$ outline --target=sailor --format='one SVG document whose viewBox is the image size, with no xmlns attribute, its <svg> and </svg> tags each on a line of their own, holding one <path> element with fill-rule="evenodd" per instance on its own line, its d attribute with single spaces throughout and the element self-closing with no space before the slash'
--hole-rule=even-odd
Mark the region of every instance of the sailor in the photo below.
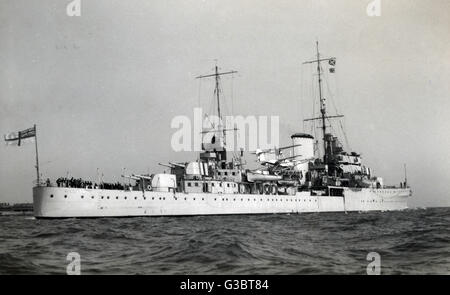
<svg viewBox="0 0 450 295">
<path fill-rule="evenodd" d="M 51 185 L 50 179 L 48 178 L 47 177 L 46 183 L 47 187 L 50 187 Z"/>
</svg>

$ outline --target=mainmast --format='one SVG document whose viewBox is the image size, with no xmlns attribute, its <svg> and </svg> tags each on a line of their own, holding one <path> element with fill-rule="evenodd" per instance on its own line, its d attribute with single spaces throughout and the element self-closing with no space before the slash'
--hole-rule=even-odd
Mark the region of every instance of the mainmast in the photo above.
<svg viewBox="0 0 450 295">
<path fill-rule="evenodd" d="M 219 120 L 218 126 L 217 130 L 220 135 L 223 136 L 224 142 L 222 143 L 225 143 L 225 132 L 227 131 L 222 125 L 222 117 L 220 103 L 220 76 L 225 75 L 227 75 L 237 73 L 237 71 L 219 72 L 219 70 L 217 64 L 215 66 L 215 70 L 213 74 L 199 76 L 195 78 L 198 79 L 206 78 L 211 77 L 215 77 L 215 86 L 214 93 L 216 97 L 217 103 L 217 112 Z M 226 160 L 226 151 L 224 146 L 223 145 L 223 149 L 220 153 L 220 159 L 222 160 Z"/>
<path fill-rule="evenodd" d="M 220 107 L 220 96 L 219 91 L 220 93 L 219 80 L 220 78 L 218 70 L 218 66 L 216 64 L 215 69 L 215 89 L 214 91 L 216 95 L 217 99 L 217 109 L 219 120 L 219 124 L 221 124 L 222 119 Z"/>
<path fill-rule="evenodd" d="M 324 163 L 327 163 L 327 150 L 326 152 L 327 141 L 326 136 L 327 132 L 326 119 L 331 118 L 344 117 L 341 115 L 331 116 L 327 116 L 326 109 L 326 103 L 322 93 L 321 61 L 328 61 L 329 63 L 334 65 L 336 59 L 335 57 L 327 58 L 320 58 L 319 45 L 318 41 L 316 41 L 316 59 L 311 61 L 304 62 L 303 64 L 317 63 L 318 83 L 319 90 L 320 108 L 321 116 L 317 118 L 306 119 L 303 121 L 321 120 L 322 124 L 321 129 L 322 129 L 324 156 L 323 154 L 323 159 Z"/>
<path fill-rule="evenodd" d="M 218 70 L 218 66 L 216 64 L 215 69 L 215 73 L 196 77 L 198 79 L 210 77 L 215 77 L 215 87 L 214 94 L 216 95 L 217 103 L 217 109 L 219 120 L 219 128 L 223 127 L 221 125 L 222 119 L 220 105 L 220 76 L 224 75 L 237 73 L 237 71 L 232 71 L 224 72 L 220 73 Z"/>
</svg>

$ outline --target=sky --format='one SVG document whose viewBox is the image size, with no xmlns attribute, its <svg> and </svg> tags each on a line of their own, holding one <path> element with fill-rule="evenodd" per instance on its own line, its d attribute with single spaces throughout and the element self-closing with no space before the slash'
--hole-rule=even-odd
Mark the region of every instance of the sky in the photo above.
<svg viewBox="0 0 450 295">
<path fill-rule="evenodd" d="M 362 153 L 364 162 L 388 183 L 397 184 L 404 178 L 403 164 L 407 163 L 408 181 L 414 191 L 409 206 L 449 206 L 450 162 L 450 102 L 449 98 L 450 72 L 450 2 L 446 0 L 411 0 L 381 1 L 381 15 L 369 17 L 366 11 L 369 0 L 229 0 L 145 1 L 81 0 L 81 15 L 69 17 L 65 11 L 70 0 L 1 0 L 0 8 L 0 133 L 4 134 L 37 125 L 40 167 L 43 177 L 52 179 L 67 175 L 96 180 L 97 168 L 107 181 L 119 181 L 121 173 L 142 173 L 163 171 L 160 162 L 193 160 L 195 153 L 173 151 L 170 142 L 175 130 L 170 127 L 175 116 L 193 117 L 193 107 L 211 108 L 213 80 L 197 81 L 195 76 L 211 73 L 216 62 L 223 71 L 236 70 L 237 74 L 222 79 L 224 111 L 235 115 L 278 116 L 280 121 L 280 144 L 290 144 L 289 134 L 304 131 L 303 119 L 311 117 L 314 98 L 317 94 L 313 82 L 312 68 L 301 63 L 314 57 L 316 39 L 320 42 L 321 55 L 336 57 L 336 74 L 326 74 L 327 85 L 324 91 L 331 113 L 335 108 L 345 116 L 344 123 L 350 149 Z M 32 181 L 36 178 L 34 144 L 17 147 L 0 145 L 0 202 L 32 202 Z"/>
</svg>

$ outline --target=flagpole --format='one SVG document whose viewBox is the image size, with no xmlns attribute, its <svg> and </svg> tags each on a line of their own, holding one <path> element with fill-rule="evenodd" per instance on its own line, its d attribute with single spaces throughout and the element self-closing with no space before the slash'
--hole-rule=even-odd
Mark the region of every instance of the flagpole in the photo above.
<svg viewBox="0 0 450 295">
<path fill-rule="evenodd" d="M 37 135 L 37 131 L 36 124 L 34 124 L 35 136 L 35 145 L 36 161 L 37 178 L 37 186 L 41 185 L 40 184 L 39 166 L 38 154 L 38 150 Z"/>
</svg>

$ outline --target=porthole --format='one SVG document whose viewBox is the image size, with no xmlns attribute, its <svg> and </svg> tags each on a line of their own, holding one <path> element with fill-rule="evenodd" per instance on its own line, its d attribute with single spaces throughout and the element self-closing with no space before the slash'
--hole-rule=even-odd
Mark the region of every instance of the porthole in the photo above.
<svg viewBox="0 0 450 295">
<path fill-rule="evenodd" d="M 82 194 L 81 199 L 84 199 L 84 196 Z"/>
<path fill-rule="evenodd" d="M 104 196 L 101 196 L 101 199 L 104 199 Z"/>
<path fill-rule="evenodd" d="M 196 199 L 197 198 L 193 198 L 194 202 Z"/>
<path fill-rule="evenodd" d="M 187 200 L 186 196 L 184 199 L 185 200 Z"/>
<path fill-rule="evenodd" d="M 109 195 L 108 197 L 107 195 L 107 199 L 110 199 Z"/>
<path fill-rule="evenodd" d="M 67 195 L 65 195 L 64 198 L 67 198 Z"/>
<path fill-rule="evenodd" d="M 204 198 L 201 199 L 204 200 Z"/>
<path fill-rule="evenodd" d="M 134 197 L 135 200 L 137 200 L 137 197 Z"/>
<path fill-rule="evenodd" d="M 127 200 L 127 197 L 124 197 L 125 200 Z"/>
<path fill-rule="evenodd" d="M 117 201 L 119 198 L 117 195 L 116 197 Z"/>
<path fill-rule="evenodd" d="M 55 196 L 51 195 L 50 194 L 50 198 L 53 198 Z"/>
<path fill-rule="evenodd" d="M 94 199 L 94 196 L 91 196 L 91 199 Z"/>
</svg>

